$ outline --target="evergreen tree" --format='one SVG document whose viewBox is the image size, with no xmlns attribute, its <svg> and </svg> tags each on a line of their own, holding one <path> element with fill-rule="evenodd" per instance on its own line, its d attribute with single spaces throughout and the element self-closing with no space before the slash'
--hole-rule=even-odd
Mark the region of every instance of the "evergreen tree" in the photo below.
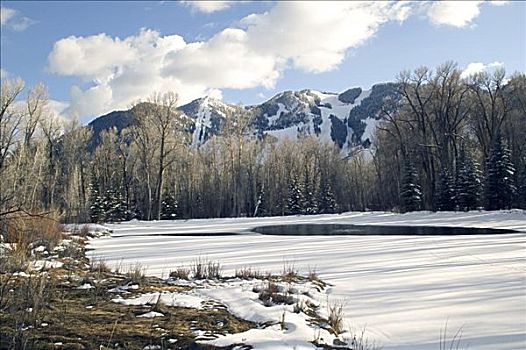
<svg viewBox="0 0 526 350">
<path fill-rule="evenodd" d="M 90 216 L 91 222 L 96 223 L 105 222 L 105 209 L 102 196 L 100 194 L 100 188 L 98 180 L 96 176 L 92 176 L 90 185 L 89 186 L 90 194 L 89 198 L 90 204 Z"/>
<path fill-rule="evenodd" d="M 104 221 L 115 222 L 124 221 L 128 219 L 129 217 L 127 206 L 125 202 L 122 198 L 120 190 L 108 189 L 105 193 L 103 199 L 104 217 L 105 217 Z"/>
<path fill-rule="evenodd" d="M 405 163 L 404 170 L 400 192 L 400 196 L 402 204 L 402 207 L 405 212 L 419 210 L 421 206 L 422 198 L 422 194 L 420 185 L 418 183 L 418 174 L 415 168 L 411 162 L 408 159 Z"/>
<path fill-rule="evenodd" d="M 487 168 L 485 188 L 486 202 L 486 209 L 491 210 L 510 208 L 512 205 L 516 191 L 514 180 L 515 169 L 511 160 L 510 151 L 499 134 L 496 137 L 487 162 Z"/>
<path fill-rule="evenodd" d="M 176 219 L 178 206 L 176 199 L 170 194 L 166 194 L 163 199 L 161 205 L 161 220 L 172 220 Z"/>
<path fill-rule="evenodd" d="M 305 191 L 304 192 L 303 198 L 304 200 L 302 204 L 302 210 L 303 214 L 311 215 L 316 214 L 317 214 L 319 209 L 318 206 L 318 202 L 315 194 L 310 185 L 306 183 L 304 187 Z"/>
<path fill-rule="evenodd" d="M 335 213 L 337 209 L 337 206 L 334 194 L 330 185 L 329 181 L 323 179 L 320 187 L 319 198 L 318 203 L 319 201 L 319 213 L 323 214 L 328 213 Z"/>
<path fill-rule="evenodd" d="M 463 147 L 456 162 L 457 167 L 456 171 L 455 192 L 455 201 L 459 209 L 464 211 L 476 209 L 479 207 L 481 194 L 482 190 L 481 173 L 478 165 L 467 151 Z"/>
<path fill-rule="evenodd" d="M 453 180 L 448 170 L 445 168 L 440 172 L 435 201 L 435 206 L 436 210 L 441 211 L 451 211 L 455 209 L 455 194 Z"/>
<path fill-rule="evenodd" d="M 293 177 L 289 186 L 287 205 L 287 214 L 292 215 L 297 215 L 303 213 L 303 206 L 304 200 L 302 192 L 296 177 Z"/>
</svg>

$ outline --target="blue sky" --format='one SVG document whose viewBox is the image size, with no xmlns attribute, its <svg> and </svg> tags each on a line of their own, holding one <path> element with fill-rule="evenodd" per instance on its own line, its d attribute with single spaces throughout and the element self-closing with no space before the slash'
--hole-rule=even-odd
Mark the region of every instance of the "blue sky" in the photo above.
<svg viewBox="0 0 526 350">
<path fill-rule="evenodd" d="M 236 3 L 222 2 L 92 2 L 2 1 L 1 52 L 2 78 L 22 77 L 29 86 L 41 80 L 48 86 L 52 100 L 61 101 L 53 105 L 62 113 L 78 113 L 84 121 L 111 110 L 124 108 L 156 91 L 176 90 L 184 102 L 208 93 L 229 102 L 248 104 L 258 103 L 281 91 L 309 88 L 338 92 L 354 86 L 369 87 L 378 82 L 394 80 L 399 71 L 425 65 L 433 67 L 448 60 L 455 60 L 463 70 L 468 67 L 474 71 L 502 65 L 509 72 L 526 72 L 526 2 L 512 2 L 501 4 L 476 2 L 430 3 L 377 3 L 251 2 Z"/>
</svg>

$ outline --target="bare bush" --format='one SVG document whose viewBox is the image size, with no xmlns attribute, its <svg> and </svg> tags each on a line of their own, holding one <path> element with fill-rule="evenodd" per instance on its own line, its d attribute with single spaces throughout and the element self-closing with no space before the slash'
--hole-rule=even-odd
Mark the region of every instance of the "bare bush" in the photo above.
<svg viewBox="0 0 526 350">
<path fill-rule="evenodd" d="M 4 242 L 15 243 L 21 248 L 27 248 L 31 245 L 41 245 L 45 246 L 47 250 L 51 250 L 59 244 L 63 238 L 63 227 L 57 222 L 57 217 L 54 213 L 36 214 L 21 211 L 1 217 L 2 222 Z"/>
</svg>

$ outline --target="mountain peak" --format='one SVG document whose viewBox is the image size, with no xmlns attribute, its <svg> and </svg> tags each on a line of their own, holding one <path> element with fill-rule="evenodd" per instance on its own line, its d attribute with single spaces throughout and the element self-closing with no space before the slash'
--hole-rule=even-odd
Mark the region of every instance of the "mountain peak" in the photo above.
<svg viewBox="0 0 526 350">
<path fill-rule="evenodd" d="M 305 89 L 297 91 L 288 90 L 279 93 L 261 104 L 245 107 L 256 111 L 252 134 L 261 137 L 269 136 L 282 140 L 286 138 L 293 139 L 311 135 L 316 137 L 322 142 L 334 142 L 343 150 L 347 150 L 353 147 L 368 143 L 368 139 L 376 127 L 379 112 L 387 99 L 396 97 L 394 83 L 375 84 L 370 90 L 363 90 L 358 87 L 347 89 L 341 93 L 325 92 L 313 89 Z M 177 108 L 191 119 L 193 124 L 189 130 L 192 134 L 192 143 L 196 146 L 203 144 L 212 137 L 219 134 L 229 108 L 235 107 L 212 95 L 207 95 Z M 133 121 L 131 117 L 132 111 L 113 112 L 97 119 L 89 124 L 94 130 L 94 139 L 98 140 L 100 131 L 114 127 L 119 130 L 130 125 Z"/>
</svg>

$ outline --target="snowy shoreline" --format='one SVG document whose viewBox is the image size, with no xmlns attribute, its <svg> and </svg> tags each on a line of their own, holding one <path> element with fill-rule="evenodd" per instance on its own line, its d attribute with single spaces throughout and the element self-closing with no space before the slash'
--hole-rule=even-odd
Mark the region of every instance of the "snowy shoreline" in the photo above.
<svg viewBox="0 0 526 350">
<path fill-rule="evenodd" d="M 382 212 L 351 213 L 309 216 L 146 222 L 135 221 L 118 224 L 105 225 L 117 238 L 108 237 L 89 241 L 90 257 L 105 259 L 110 264 L 132 264 L 138 261 L 145 266 L 149 274 L 166 277 L 171 268 L 190 263 L 200 255 L 222 263 L 226 274 L 245 266 L 252 266 L 265 271 L 280 271 L 285 261 L 291 262 L 302 272 L 315 267 L 321 278 L 333 285 L 327 291 L 331 298 L 346 300 L 345 312 L 354 329 L 367 328 L 367 336 L 383 344 L 385 349 L 438 349 L 439 333 L 447 321 L 449 330 L 463 328 L 464 345 L 472 349 L 517 349 L 526 347 L 526 302 L 524 295 L 526 284 L 526 212 L 521 210 L 490 212 L 446 212 L 442 213 L 420 212 L 397 214 Z M 473 227 L 513 229 L 522 233 L 475 236 L 271 236 L 256 234 L 244 234 L 257 225 L 312 223 L 376 225 Z M 188 234 L 211 233 L 207 236 L 183 236 Z M 255 338 L 253 344 L 257 348 L 262 348 Z M 224 232 L 234 232 L 239 234 L 226 236 Z"/>
</svg>

